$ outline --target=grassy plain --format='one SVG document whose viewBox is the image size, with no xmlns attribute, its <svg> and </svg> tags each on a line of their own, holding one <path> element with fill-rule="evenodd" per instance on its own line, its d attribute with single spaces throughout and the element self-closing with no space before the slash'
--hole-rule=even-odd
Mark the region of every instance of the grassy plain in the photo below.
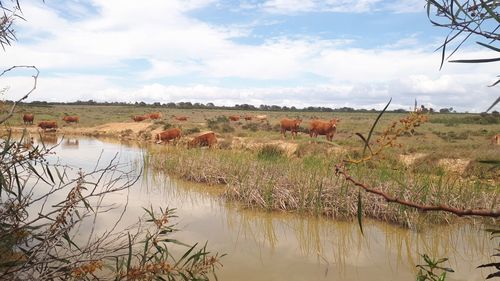
<svg viewBox="0 0 500 281">
<path fill-rule="evenodd" d="M 334 166 L 349 156 L 355 158 L 361 156 L 362 142 L 354 133 L 361 133 L 366 136 L 378 113 L 280 112 L 260 112 L 207 109 L 172 109 L 160 107 L 130 106 L 79 106 L 55 105 L 51 106 L 21 106 L 8 125 L 22 128 L 22 112 L 35 113 L 35 124 L 42 120 L 58 120 L 63 133 L 91 132 L 96 129 L 95 135 L 101 135 L 96 128 L 105 128 L 106 124 L 113 123 L 120 129 L 114 131 L 116 137 L 126 136 L 133 139 L 148 140 L 158 131 L 168 127 L 181 127 L 186 138 L 199 131 L 214 130 L 219 138 L 219 149 L 187 149 L 182 145 L 151 145 L 148 150 L 147 163 L 153 168 L 188 180 L 223 185 L 226 199 L 239 201 L 247 206 L 275 210 L 301 212 L 340 218 L 352 218 L 356 216 L 357 202 L 357 189 L 334 174 Z M 460 208 L 499 208 L 500 204 L 500 146 L 491 144 L 491 137 L 500 132 L 500 117 L 482 117 L 477 114 L 431 114 L 427 122 L 416 128 L 414 133 L 401 135 L 397 140 L 398 146 L 386 148 L 381 156 L 363 164 L 349 166 L 350 173 L 357 179 L 397 197 L 423 204 L 445 204 Z M 363 197 L 365 215 L 371 217 L 408 226 L 412 226 L 422 220 L 437 222 L 453 221 L 454 216 L 443 214 L 430 214 L 423 216 L 414 210 L 387 203 L 378 197 L 366 193 Z M 341 118 L 333 143 L 325 142 L 323 137 L 313 141 L 306 132 L 309 119 L 318 117 L 324 119 Z M 289 134 L 285 140 L 280 137 L 278 122 L 282 117 L 298 117 L 303 119 L 299 136 L 292 140 Z M 381 119 L 372 138 L 372 144 L 376 147 L 375 139 L 383 135 L 384 128 L 407 115 L 402 113 L 385 113 Z M 156 121 L 142 121 L 138 130 L 132 131 L 131 116 L 160 111 L 164 118 Z M 220 116 L 266 114 L 269 122 L 245 121 L 231 122 Z M 61 119 L 64 114 L 80 116 L 80 124 L 64 125 Z M 173 119 L 173 115 L 190 117 L 184 122 Z"/>
</svg>

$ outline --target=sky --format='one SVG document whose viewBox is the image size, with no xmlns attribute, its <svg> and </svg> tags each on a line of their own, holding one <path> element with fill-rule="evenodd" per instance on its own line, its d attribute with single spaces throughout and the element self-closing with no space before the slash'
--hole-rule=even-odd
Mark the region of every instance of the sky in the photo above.
<svg viewBox="0 0 500 281">
<path fill-rule="evenodd" d="M 39 100 L 69 102 L 79 100 L 161 103 L 175 102 L 212 103 L 219 105 L 252 104 L 257 106 L 261 104 L 302 107 L 312 106 L 370 108 L 380 109 L 392 98 L 391 108 L 410 109 L 416 99 L 419 104 L 437 109 L 452 107 L 459 111 L 482 112 L 499 96 L 500 86 L 489 88 L 498 74 L 498 64 L 465 64 L 445 63 L 439 71 L 441 52 L 436 50 L 449 32 L 445 29 L 433 26 L 426 16 L 425 0 L 148 0 L 142 1 L 116 0 L 21 0 L 23 20 L 15 21 L 17 41 L 0 54 L 0 69 L 16 65 L 35 65 L 40 71 L 37 88 L 28 101 Z M 17 99 L 32 86 L 31 72 L 14 71 L 0 79 L 0 89 L 8 88 L 1 99 Z M 488 57 L 489 53 L 471 41 L 454 54 L 453 59 Z"/>
</svg>

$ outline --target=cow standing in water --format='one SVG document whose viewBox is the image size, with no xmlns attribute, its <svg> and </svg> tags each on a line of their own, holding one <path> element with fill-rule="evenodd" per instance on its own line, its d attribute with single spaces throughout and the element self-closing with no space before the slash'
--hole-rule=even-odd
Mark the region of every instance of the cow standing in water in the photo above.
<svg viewBox="0 0 500 281">
<path fill-rule="evenodd" d="M 285 118 L 280 121 L 281 129 L 281 131 L 282 137 L 286 137 L 286 131 L 291 131 L 292 137 L 297 136 L 298 129 L 302 120 L 300 119 L 291 119 Z"/>
<path fill-rule="evenodd" d="M 336 126 L 339 121 L 339 119 L 334 118 L 329 121 L 315 120 L 310 121 L 310 137 L 316 137 L 319 135 L 325 135 L 328 141 L 332 141 L 333 137 L 336 132 Z"/>
<path fill-rule="evenodd" d="M 207 146 L 210 148 L 214 146 L 217 142 L 217 139 L 214 132 L 207 132 L 197 136 L 188 143 L 188 148 Z"/>
<path fill-rule="evenodd" d="M 164 142 L 168 143 L 171 140 L 179 140 L 181 137 L 181 130 L 178 128 L 172 128 L 167 130 L 166 130 L 157 134 L 155 138 L 158 144 L 159 143 Z"/>
<path fill-rule="evenodd" d="M 49 130 L 54 131 L 58 128 L 57 122 L 55 121 L 42 121 L 38 124 L 38 128 L 39 127 L 45 131 Z"/>
<path fill-rule="evenodd" d="M 28 113 L 23 115 L 23 121 L 25 125 L 32 125 L 34 120 L 34 116 L 35 115 L 31 114 Z"/>
</svg>

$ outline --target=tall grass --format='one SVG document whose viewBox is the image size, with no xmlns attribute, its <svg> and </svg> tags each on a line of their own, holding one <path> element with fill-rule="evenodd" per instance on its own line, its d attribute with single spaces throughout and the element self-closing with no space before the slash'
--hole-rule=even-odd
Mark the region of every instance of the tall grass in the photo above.
<svg viewBox="0 0 500 281">
<path fill-rule="evenodd" d="M 224 196 L 227 200 L 240 202 L 248 208 L 259 208 L 272 211 L 288 211 L 305 213 L 343 219 L 355 218 L 357 213 L 357 199 L 355 187 L 348 184 L 334 173 L 334 165 L 341 161 L 339 154 L 327 151 L 327 146 L 316 144 L 318 148 L 314 149 L 315 153 L 323 147 L 323 154 L 309 154 L 287 158 L 277 147 L 265 146 L 256 151 L 214 150 L 189 150 L 179 147 L 152 147 L 148 157 L 151 167 L 187 180 L 215 185 L 222 184 L 224 189 Z M 464 179 L 445 172 L 438 174 L 423 173 L 415 169 L 401 169 L 401 163 L 389 157 L 378 162 L 354 166 L 350 169 L 353 177 L 359 178 L 383 191 L 414 202 L 425 204 L 436 204 L 445 203 L 459 208 L 476 207 L 490 208 L 497 204 L 498 188 L 494 182 L 476 180 L 471 184 L 471 179 Z M 363 211 L 366 216 L 411 227 L 423 220 L 434 222 L 451 222 L 454 216 L 442 213 L 423 216 L 415 210 L 395 204 L 388 204 L 382 199 L 370 194 L 364 194 Z"/>
</svg>

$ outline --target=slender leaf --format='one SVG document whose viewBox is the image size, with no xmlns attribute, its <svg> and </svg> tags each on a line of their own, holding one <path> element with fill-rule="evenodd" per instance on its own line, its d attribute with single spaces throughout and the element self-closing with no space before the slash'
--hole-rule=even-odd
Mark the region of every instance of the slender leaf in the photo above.
<svg viewBox="0 0 500 281">
<path fill-rule="evenodd" d="M 387 104 L 381 112 L 380 112 L 370 130 L 370 131 L 366 140 L 365 146 L 363 150 L 363 157 L 367 148 L 366 143 L 369 143 L 370 139 L 375 128 L 378 122 L 381 117 L 385 112 L 392 100 L 392 98 L 391 97 L 389 101 Z"/>
<path fill-rule="evenodd" d="M 500 57 L 496 58 L 480 59 L 468 59 L 456 60 L 452 60 L 449 62 L 456 63 L 488 63 L 493 62 L 500 61 Z"/>
<path fill-rule="evenodd" d="M 361 192 L 359 189 L 358 194 L 357 211 L 357 218 L 361 233 L 364 235 L 363 231 L 362 220 L 362 207 Z"/>
</svg>

